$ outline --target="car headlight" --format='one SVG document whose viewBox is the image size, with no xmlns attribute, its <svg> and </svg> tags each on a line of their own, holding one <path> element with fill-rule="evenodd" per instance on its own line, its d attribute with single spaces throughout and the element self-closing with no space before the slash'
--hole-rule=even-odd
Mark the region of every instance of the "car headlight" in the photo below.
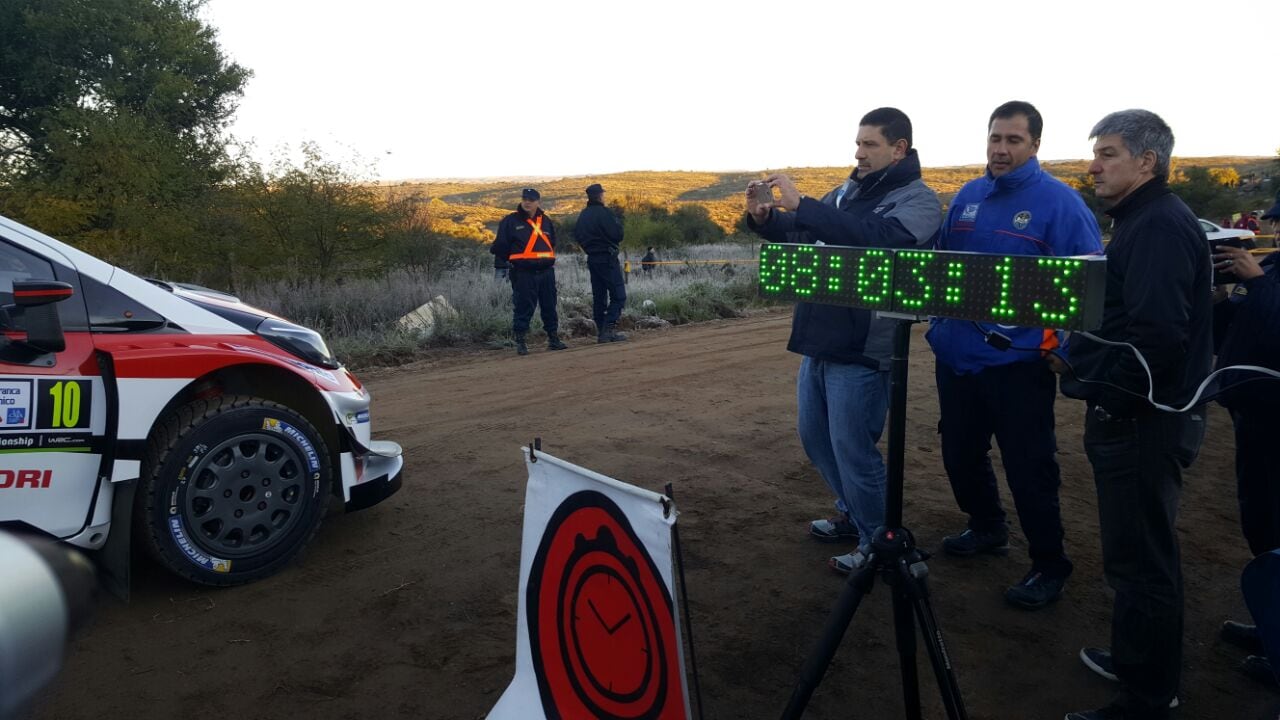
<svg viewBox="0 0 1280 720">
<path fill-rule="evenodd" d="M 318 366 L 336 370 L 341 364 L 334 358 L 320 334 L 311 329 L 273 318 L 265 318 L 256 329 L 256 333 L 278 347 L 301 359 Z"/>
</svg>

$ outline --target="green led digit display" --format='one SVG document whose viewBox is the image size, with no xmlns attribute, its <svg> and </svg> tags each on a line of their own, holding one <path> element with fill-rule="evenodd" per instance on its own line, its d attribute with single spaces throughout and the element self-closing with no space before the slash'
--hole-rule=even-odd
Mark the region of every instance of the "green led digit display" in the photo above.
<svg viewBox="0 0 1280 720">
<path fill-rule="evenodd" d="M 780 244 L 763 244 L 760 255 L 760 294 L 768 298 L 850 306 L 915 315 L 947 317 L 1020 326 L 1084 330 L 1095 329 L 1100 322 L 1105 284 L 1105 261 L 1104 257 L 1069 258 L 933 251 Z"/>
</svg>

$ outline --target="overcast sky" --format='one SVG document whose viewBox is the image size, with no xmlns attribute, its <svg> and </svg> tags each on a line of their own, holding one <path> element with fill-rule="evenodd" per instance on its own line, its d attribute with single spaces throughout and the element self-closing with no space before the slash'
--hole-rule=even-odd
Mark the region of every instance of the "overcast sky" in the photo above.
<svg viewBox="0 0 1280 720">
<path fill-rule="evenodd" d="M 336 158 L 362 157 L 380 178 L 590 175 L 628 170 L 722 170 L 851 165 L 857 121 L 869 109 L 890 104 L 910 115 L 923 164 L 933 166 L 983 163 L 987 117 L 995 106 L 1011 98 L 1031 101 L 1045 116 L 1041 160 L 1089 157 L 1088 129 L 1107 112 L 1135 106 L 1158 112 L 1175 130 L 1175 155 L 1274 155 L 1280 144 L 1280 69 L 1280 2 L 1267 0 L 1176 3 L 1124 0 L 990 2 L 670 0 L 608 2 L 461 0 L 451 2 L 382 0 L 209 0 L 204 12 L 230 57 L 254 71 L 231 132 L 254 144 L 263 160 L 281 146 L 315 141 Z"/>
</svg>

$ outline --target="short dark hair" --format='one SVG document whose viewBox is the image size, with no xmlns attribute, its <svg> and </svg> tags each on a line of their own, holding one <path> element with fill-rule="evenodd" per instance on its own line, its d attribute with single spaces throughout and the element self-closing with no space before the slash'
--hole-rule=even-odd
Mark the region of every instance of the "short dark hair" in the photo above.
<svg viewBox="0 0 1280 720">
<path fill-rule="evenodd" d="M 889 143 L 893 144 L 902 139 L 906 140 L 908 149 L 912 148 L 912 124 L 907 115 L 899 109 L 891 107 L 882 107 L 873 110 L 864 115 L 860 122 L 860 126 L 871 126 L 879 128 L 881 132 Z"/>
<path fill-rule="evenodd" d="M 990 116 L 988 126 L 989 130 L 995 119 L 1010 119 L 1018 115 L 1023 115 L 1027 118 L 1029 130 L 1032 140 L 1039 140 L 1041 136 L 1043 127 L 1043 120 L 1038 110 L 1031 103 L 1023 101 L 1009 101 L 996 108 Z"/>
</svg>

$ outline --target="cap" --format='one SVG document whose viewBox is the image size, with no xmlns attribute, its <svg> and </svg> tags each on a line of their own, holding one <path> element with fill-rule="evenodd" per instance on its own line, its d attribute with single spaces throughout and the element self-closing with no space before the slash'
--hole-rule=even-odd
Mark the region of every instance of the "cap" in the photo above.
<svg viewBox="0 0 1280 720">
<path fill-rule="evenodd" d="M 1261 215 L 1261 219 L 1280 220 L 1280 193 L 1277 193 L 1275 204 L 1269 209 Z"/>
<path fill-rule="evenodd" d="M 536 189 L 530 188 L 526 188 L 522 190 L 522 200 L 527 200 L 536 201 L 540 200 L 540 193 Z"/>
<path fill-rule="evenodd" d="M 586 193 L 588 197 L 592 197 L 597 196 L 605 192 L 603 187 L 598 183 L 596 183 L 591 185 L 586 188 Z"/>
</svg>

